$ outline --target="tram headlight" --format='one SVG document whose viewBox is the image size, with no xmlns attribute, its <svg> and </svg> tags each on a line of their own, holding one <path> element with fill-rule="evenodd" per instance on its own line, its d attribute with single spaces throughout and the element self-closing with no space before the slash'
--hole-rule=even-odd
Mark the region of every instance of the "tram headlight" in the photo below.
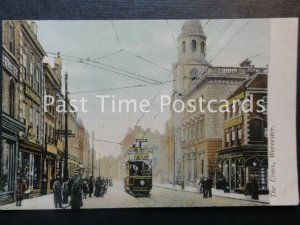
<svg viewBox="0 0 300 225">
<path fill-rule="evenodd" d="M 144 186 L 145 182 L 146 181 L 142 180 L 140 182 L 141 186 Z"/>
</svg>

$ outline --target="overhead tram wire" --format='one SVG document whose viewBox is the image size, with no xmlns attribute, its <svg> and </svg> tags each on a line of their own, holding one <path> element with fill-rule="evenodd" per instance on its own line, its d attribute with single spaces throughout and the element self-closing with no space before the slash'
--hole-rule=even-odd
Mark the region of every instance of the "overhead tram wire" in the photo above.
<svg viewBox="0 0 300 225">
<path fill-rule="evenodd" d="M 133 56 L 137 58 L 147 62 L 157 67 L 162 69 L 163 70 L 168 71 L 166 72 L 171 73 L 173 72 L 168 69 L 150 60 L 136 54 L 129 51 L 125 49 L 124 50 L 123 48 L 124 52 L 128 53 L 128 54 Z"/>
<path fill-rule="evenodd" d="M 79 63 L 88 65 L 92 67 L 98 68 L 104 70 L 120 75 L 133 79 L 145 82 L 151 84 L 153 84 L 153 82 L 149 81 L 149 78 L 141 76 L 141 77 L 145 79 L 142 79 L 126 74 L 106 68 L 99 66 L 91 64 L 84 60 L 80 58 L 75 58 L 78 60 L 63 58 L 65 57 L 61 57 L 62 60 L 64 60 Z M 49 56 L 47 57 L 56 58 L 53 56 Z M 160 83 L 160 81 L 156 81 L 156 83 Z"/>
<path fill-rule="evenodd" d="M 114 24 L 112 20 L 109 22 L 111 22 L 113 29 L 115 33 L 116 38 L 121 50 L 123 49 L 122 46 L 121 42 L 120 41 L 119 37 Z"/>
<path fill-rule="evenodd" d="M 210 43 L 207 48 L 207 49 L 211 49 L 220 39 L 225 33 L 233 23 L 234 21 L 235 20 L 230 20 L 232 21 L 227 22 L 223 28 L 217 35 L 215 39 L 214 38 L 212 42 L 210 42 Z"/>
<path fill-rule="evenodd" d="M 235 39 L 236 36 L 248 25 L 251 21 L 251 19 L 249 19 L 234 35 L 230 40 L 229 38 L 229 42 L 228 40 L 225 45 L 219 50 L 217 54 L 213 57 L 212 58 L 210 61 L 210 62 L 214 60 L 225 48 L 226 47 L 231 43 L 233 39 Z"/>
<path fill-rule="evenodd" d="M 211 20 L 207 20 L 207 21 L 203 27 L 203 29 L 207 26 L 210 21 Z"/>
<path fill-rule="evenodd" d="M 112 144 L 123 145 L 122 143 L 111 141 L 100 139 L 98 139 L 94 138 L 95 141 L 103 142 Z"/>
<path fill-rule="evenodd" d="M 71 56 L 69 56 L 61 54 L 63 56 L 69 57 L 74 59 L 78 59 L 81 63 L 82 61 L 89 62 L 90 62 L 101 65 L 107 67 L 111 69 L 117 70 L 125 73 L 130 74 L 137 77 L 151 81 L 151 83 L 153 82 L 160 83 L 160 81 L 144 76 L 128 71 L 125 70 L 114 66 L 109 65 L 93 60 L 92 60 L 88 58 L 87 59 Z M 50 53 L 48 54 L 52 54 L 54 53 Z"/>
<path fill-rule="evenodd" d="M 178 48 L 176 40 L 173 33 L 171 29 L 171 27 L 168 21 L 169 20 L 165 20 L 167 24 L 172 37 L 173 41 L 175 45 L 176 49 Z"/>
<path fill-rule="evenodd" d="M 270 51 L 268 50 L 266 50 L 253 56 L 249 58 L 246 58 L 250 60 L 251 59 L 253 59 L 262 55 Z M 240 62 L 235 64 L 231 67 L 234 67 L 240 64 Z"/>
<path fill-rule="evenodd" d="M 84 91 L 72 92 L 68 94 L 73 94 L 90 93 L 99 92 L 103 91 L 114 90 L 118 90 L 134 88 L 145 87 L 159 85 L 166 83 L 169 83 L 174 81 L 172 80 L 168 80 L 170 81 L 165 81 L 160 83 L 154 84 L 144 84 L 128 86 L 112 88 L 101 89 L 97 90 Z"/>
<path fill-rule="evenodd" d="M 122 49 L 119 50 L 111 53 L 108 53 L 108 54 L 95 58 L 94 60 L 96 61 L 110 56 L 121 52 L 124 50 Z"/>
</svg>

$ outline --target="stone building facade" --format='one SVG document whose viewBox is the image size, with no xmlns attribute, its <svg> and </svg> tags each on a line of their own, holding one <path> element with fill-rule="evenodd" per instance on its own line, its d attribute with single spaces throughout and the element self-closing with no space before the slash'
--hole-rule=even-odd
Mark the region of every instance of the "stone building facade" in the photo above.
<svg viewBox="0 0 300 225">
<path fill-rule="evenodd" d="M 15 189 L 17 181 L 17 171 L 16 169 L 18 152 L 20 137 L 25 134 L 25 126 L 22 119 L 22 114 L 20 106 L 21 85 L 20 68 L 20 64 L 19 60 L 20 54 L 20 50 L 15 44 L 20 41 L 20 24 L 14 21 L 3 21 L 2 28 L 3 28 L 2 39 L 2 77 L 1 75 L 2 83 L 2 93 L 1 118 L 0 147 L 0 205 L 14 201 L 15 197 Z"/>
<path fill-rule="evenodd" d="M 248 78 L 250 71 L 254 72 L 264 70 L 264 68 L 256 68 L 247 66 L 243 64 L 239 67 L 216 67 L 211 65 L 206 58 L 206 42 L 207 38 L 198 19 L 184 22 L 180 36 L 178 38 L 178 59 L 177 63 L 173 65 L 174 83 L 173 88 L 172 103 L 176 105 L 179 102 L 183 102 L 186 107 L 191 99 L 195 101 L 194 105 L 195 109 L 193 113 L 188 112 L 189 107 L 187 107 L 181 112 L 176 112 L 173 108 L 171 111 L 171 121 L 173 121 L 174 141 L 174 156 L 175 158 L 173 175 L 175 183 L 180 183 L 184 181 L 186 185 L 190 185 L 195 186 L 198 179 L 203 176 L 209 176 L 214 177 L 218 167 L 217 158 L 217 151 L 222 147 L 223 129 L 223 114 L 218 110 L 221 105 L 220 100 L 225 99 L 238 88 L 240 84 Z M 207 105 L 210 100 L 213 100 L 212 104 Z M 217 110 L 216 112 L 210 112 L 210 109 L 214 111 Z M 202 100 L 202 104 L 198 102 Z"/>
</svg>

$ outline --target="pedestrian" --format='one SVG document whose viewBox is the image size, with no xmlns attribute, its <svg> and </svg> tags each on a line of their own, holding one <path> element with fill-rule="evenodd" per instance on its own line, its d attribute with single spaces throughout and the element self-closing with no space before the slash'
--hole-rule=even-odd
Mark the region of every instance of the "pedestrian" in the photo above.
<svg viewBox="0 0 300 225">
<path fill-rule="evenodd" d="M 95 184 L 95 189 L 94 196 L 96 197 L 100 197 L 101 195 L 100 191 L 101 193 L 101 186 L 102 186 L 100 177 L 97 177 Z"/>
<path fill-rule="evenodd" d="M 104 176 L 101 181 L 102 182 L 101 197 L 107 192 L 106 178 L 105 180 Z"/>
<path fill-rule="evenodd" d="M 22 201 L 24 196 L 25 191 L 28 189 L 25 178 L 24 178 L 20 179 L 20 180 L 17 186 L 16 193 L 16 206 L 21 206 Z"/>
<path fill-rule="evenodd" d="M 63 198 L 62 203 L 64 204 L 68 204 L 68 195 L 69 191 L 68 188 L 68 184 L 69 180 L 65 179 L 64 180 L 62 187 L 63 193 Z"/>
<path fill-rule="evenodd" d="M 212 181 L 211 177 L 208 177 L 207 180 L 207 188 L 206 186 L 207 191 L 207 195 L 208 197 L 212 197 Z"/>
<path fill-rule="evenodd" d="M 79 209 L 83 206 L 82 197 L 82 181 L 80 172 L 80 168 L 77 168 L 75 171 L 74 182 L 72 187 L 71 196 L 70 204 L 72 209 Z"/>
<path fill-rule="evenodd" d="M 109 181 L 109 186 L 112 187 L 113 186 L 112 179 L 110 176 Z"/>
<path fill-rule="evenodd" d="M 82 193 L 83 199 L 86 199 L 87 198 L 88 190 L 88 185 L 87 180 L 84 180 L 83 183 L 82 189 Z"/>
<path fill-rule="evenodd" d="M 257 181 L 255 177 L 253 177 L 251 183 L 251 195 L 252 199 L 258 200 L 259 198 L 258 192 L 259 188 L 258 182 Z"/>
<path fill-rule="evenodd" d="M 72 177 L 70 177 L 68 183 L 68 196 L 71 196 L 72 189 L 74 178 Z"/>
<path fill-rule="evenodd" d="M 55 208 L 60 207 L 58 208 L 62 208 L 62 189 L 60 181 L 60 177 L 58 176 L 57 176 L 55 181 L 53 185 L 54 200 Z"/>
<path fill-rule="evenodd" d="M 94 193 L 94 181 L 93 176 L 90 176 L 90 178 L 88 182 L 89 195 L 90 199 L 92 196 L 93 191 Z"/>
<path fill-rule="evenodd" d="M 203 181 L 203 198 L 207 198 L 208 191 L 208 187 L 207 189 L 208 185 L 208 181 L 207 176 Z"/>
</svg>

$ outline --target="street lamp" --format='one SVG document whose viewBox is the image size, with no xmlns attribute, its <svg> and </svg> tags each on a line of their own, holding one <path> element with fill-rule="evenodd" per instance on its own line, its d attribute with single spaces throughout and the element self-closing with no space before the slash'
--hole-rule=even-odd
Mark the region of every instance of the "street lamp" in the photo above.
<svg viewBox="0 0 300 225">
<path fill-rule="evenodd" d="M 258 166 L 257 165 L 257 163 L 255 159 L 252 164 L 253 164 L 254 167 Z"/>
</svg>

